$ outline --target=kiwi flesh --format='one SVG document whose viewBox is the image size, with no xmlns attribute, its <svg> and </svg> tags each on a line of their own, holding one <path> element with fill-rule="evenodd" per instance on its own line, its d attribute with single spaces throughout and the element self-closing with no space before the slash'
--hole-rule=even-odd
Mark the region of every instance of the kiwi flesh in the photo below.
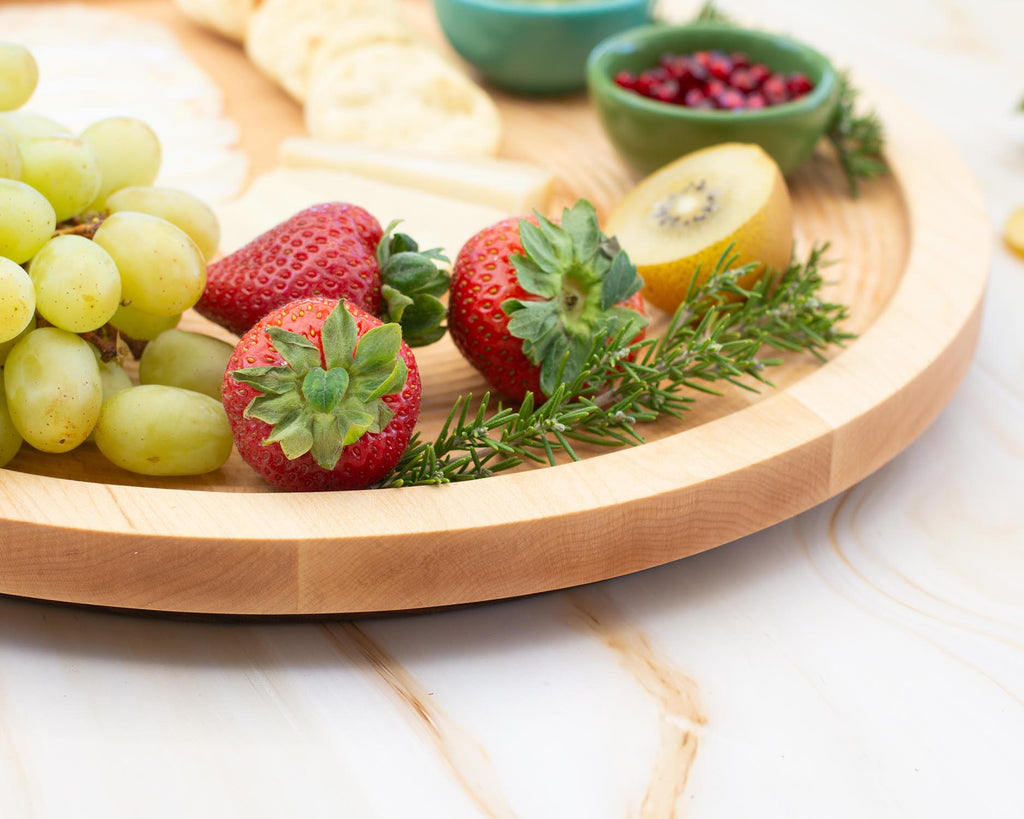
<svg viewBox="0 0 1024 819">
<path fill-rule="evenodd" d="M 737 256 L 736 264 L 758 263 L 756 269 L 741 280 L 748 287 L 768 268 L 781 269 L 790 263 L 793 247 L 792 202 L 782 174 L 774 160 L 757 145 L 728 142 L 692 153 L 666 166 L 638 183 L 620 202 L 608 218 L 605 231 L 616 238 L 632 259 L 645 281 L 645 299 L 665 310 L 673 311 L 684 298 L 694 277 L 702 283 L 727 251 Z"/>
</svg>

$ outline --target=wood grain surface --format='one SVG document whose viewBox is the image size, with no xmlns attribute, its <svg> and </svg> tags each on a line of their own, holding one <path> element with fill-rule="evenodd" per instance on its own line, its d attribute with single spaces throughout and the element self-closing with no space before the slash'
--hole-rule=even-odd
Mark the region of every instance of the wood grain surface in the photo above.
<svg viewBox="0 0 1024 819">
<path fill-rule="evenodd" d="M 188 479 L 147 479 L 112 468 L 90 444 L 56 457 L 25 448 L 0 476 L 0 593 L 106 606 L 174 612 L 282 615 L 395 611 L 464 604 L 563 588 L 641 570 L 715 547 L 788 518 L 840 492 L 896 456 L 932 421 L 959 385 L 974 350 L 991 240 L 979 193 L 964 163 L 934 128 L 881 88 L 867 93 L 887 124 L 891 176 L 867 186 L 859 200 L 850 200 L 836 164 L 824 153 L 808 162 L 790 182 L 796 209 L 798 249 L 825 240 L 831 242 L 828 297 L 850 305 L 848 328 L 860 336 L 825 365 L 797 356 L 771 372 L 775 388 L 756 394 L 736 389 L 701 401 L 683 422 L 667 421 L 643 430 L 649 442 L 638 448 L 584 452 L 585 460 L 457 485 L 343 493 L 287 494 L 268 488 L 236 455 L 216 474 Z M 610 147 L 584 97 L 537 102 L 496 95 L 508 130 L 502 154 L 545 164 L 558 175 L 552 210 L 585 196 L 604 214 L 635 181 Z M 239 122 L 254 175 L 272 167 L 279 139 L 303 133 L 299 107 L 250 66 L 237 45 L 189 25 L 169 4 L 142 0 L 103 0 L 100 5 L 167 23 L 225 91 L 228 114 Z M 421 428 L 427 435 L 438 427 L 458 394 L 482 392 L 484 384 L 446 339 L 416 353 L 425 382 Z M 428 3 L 406 6 L 435 37 Z M 181 326 L 223 334 L 192 313 Z"/>
</svg>

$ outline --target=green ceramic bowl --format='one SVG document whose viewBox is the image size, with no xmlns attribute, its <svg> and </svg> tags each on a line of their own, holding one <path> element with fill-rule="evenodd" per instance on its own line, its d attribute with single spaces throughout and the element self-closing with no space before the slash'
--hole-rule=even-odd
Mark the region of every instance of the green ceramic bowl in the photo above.
<svg viewBox="0 0 1024 819">
<path fill-rule="evenodd" d="M 593 47 L 615 33 L 651 23 L 651 0 L 434 0 L 434 8 L 442 30 L 455 51 L 478 70 L 485 80 L 496 87 L 519 94 L 536 95 L 564 94 L 583 90 L 586 86 L 586 61 Z"/>
<path fill-rule="evenodd" d="M 644 176 L 687 153 L 721 142 L 758 143 L 776 160 L 785 176 L 791 174 L 812 152 L 834 116 L 840 93 L 840 78 L 829 60 L 813 49 L 792 39 L 770 33 L 711 23 L 697 23 L 688 25 L 654 25 L 641 27 L 614 35 L 596 46 L 588 59 L 587 77 L 590 94 L 606 133 L 625 161 L 637 172 Z M 761 109 L 736 112 L 698 109 L 652 100 L 616 85 L 613 78 L 620 71 L 638 72 L 655 66 L 664 53 L 686 54 L 713 49 L 744 52 L 755 62 L 763 62 L 776 72 L 803 71 L 814 84 L 813 91 L 795 101 Z"/>
</svg>

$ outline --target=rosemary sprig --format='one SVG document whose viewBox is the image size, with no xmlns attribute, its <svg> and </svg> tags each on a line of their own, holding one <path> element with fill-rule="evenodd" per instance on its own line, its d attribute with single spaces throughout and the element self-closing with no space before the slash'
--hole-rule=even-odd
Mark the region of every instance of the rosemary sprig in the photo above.
<svg viewBox="0 0 1024 819">
<path fill-rule="evenodd" d="M 499 406 L 491 413 L 491 395 L 486 393 L 474 411 L 470 394 L 457 399 L 439 434 L 426 442 L 417 432 L 396 468 L 380 485 L 386 487 L 447 483 L 487 477 L 530 461 L 554 466 L 558 452 L 578 460 L 572 442 L 616 446 L 644 443 L 639 426 L 667 415 L 678 418 L 703 394 L 720 395 L 713 385 L 722 381 L 756 391 L 759 384 L 771 386 L 763 371 L 782 359 L 759 357 L 763 348 L 809 353 L 823 360 L 826 348 L 842 344 L 853 336 L 837 326 L 848 316 L 845 306 L 821 301 L 823 257 L 829 245 L 814 246 L 803 264 L 794 263 L 780 275 L 768 275 L 747 291 L 737 282 L 751 267 L 734 267 L 737 258 L 727 250 L 703 285 L 693 287 L 661 336 L 630 343 L 631 328 L 624 328 L 613 338 L 596 337 L 583 372 L 569 383 L 561 383 L 547 400 L 537 405 L 530 394 L 518 408 Z M 740 296 L 739 300 L 723 301 L 722 292 Z"/>
<path fill-rule="evenodd" d="M 727 15 L 719 10 L 713 0 L 706 0 L 699 9 L 693 20 L 695 22 L 707 22 L 727 24 L 735 24 L 733 20 Z"/>
<path fill-rule="evenodd" d="M 884 132 L 876 112 L 859 113 L 855 110 L 859 92 L 852 86 L 845 72 L 840 75 L 841 90 L 836 112 L 826 134 L 836 153 L 847 179 L 850 195 L 855 198 L 859 195 L 859 182 L 874 178 L 887 172 L 887 167 L 883 156 Z"/>
</svg>

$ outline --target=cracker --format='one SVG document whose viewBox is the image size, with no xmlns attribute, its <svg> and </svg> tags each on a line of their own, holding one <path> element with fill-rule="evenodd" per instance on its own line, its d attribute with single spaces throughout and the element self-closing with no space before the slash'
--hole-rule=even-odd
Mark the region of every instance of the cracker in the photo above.
<svg viewBox="0 0 1024 819">
<path fill-rule="evenodd" d="M 251 17 L 245 39 L 245 50 L 251 61 L 300 103 L 306 99 L 312 66 L 320 49 L 333 32 L 340 33 L 358 20 L 388 18 L 398 19 L 399 13 L 393 0 L 264 0 Z"/>
<path fill-rule="evenodd" d="M 376 42 L 343 54 L 321 68 L 313 79 L 304 110 L 307 131 L 312 138 L 357 143 L 432 155 L 475 157 L 496 155 L 500 147 L 502 128 L 499 112 L 490 97 L 463 73 L 430 47 L 409 43 Z"/>
</svg>

